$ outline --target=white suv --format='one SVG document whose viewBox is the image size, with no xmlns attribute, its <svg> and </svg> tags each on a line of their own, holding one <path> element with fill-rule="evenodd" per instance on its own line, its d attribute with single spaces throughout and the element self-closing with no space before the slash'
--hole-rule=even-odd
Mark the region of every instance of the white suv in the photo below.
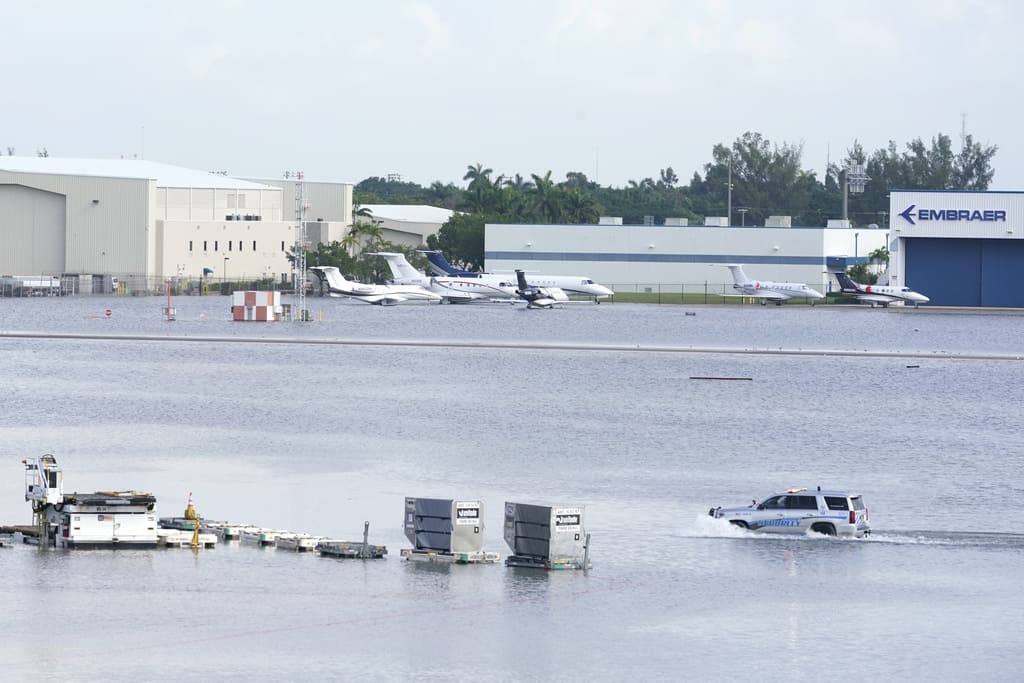
<svg viewBox="0 0 1024 683">
<path fill-rule="evenodd" d="M 750 506 L 729 508 L 715 507 L 708 512 L 710 516 L 727 520 L 732 524 L 747 529 L 765 532 L 799 534 L 813 532 L 821 534 L 860 537 L 870 534 L 867 509 L 861 495 L 842 490 L 823 490 L 819 487 L 811 492 L 805 488 L 791 488 L 782 493 L 771 495 L 759 503 L 755 500 Z"/>
</svg>

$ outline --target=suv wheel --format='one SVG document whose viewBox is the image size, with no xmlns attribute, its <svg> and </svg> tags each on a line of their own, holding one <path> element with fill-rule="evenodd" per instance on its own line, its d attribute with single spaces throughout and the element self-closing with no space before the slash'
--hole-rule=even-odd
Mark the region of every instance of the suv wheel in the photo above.
<svg viewBox="0 0 1024 683">
<path fill-rule="evenodd" d="M 836 536 L 836 528 L 830 523 L 817 523 L 811 526 L 811 531 L 817 533 L 829 536 Z"/>
</svg>

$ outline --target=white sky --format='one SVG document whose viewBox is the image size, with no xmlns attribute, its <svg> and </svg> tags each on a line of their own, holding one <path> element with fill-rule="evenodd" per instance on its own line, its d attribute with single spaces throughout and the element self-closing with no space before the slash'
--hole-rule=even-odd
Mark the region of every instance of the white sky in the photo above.
<svg viewBox="0 0 1024 683">
<path fill-rule="evenodd" d="M 425 185 L 435 180 L 461 184 L 467 165 L 479 162 L 505 175 L 552 172 L 557 181 L 575 169 L 606 185 L 621 186 L 672 166 L 684 184 L 711 159 L 712 147 L 755 130 L 773 142 L 803 144 L 803 165 L 822 176 L 828 154 L 835 162 L 857 138 L 869 153 L 895 139 L 901 150 L 912 138 L 949 134 L 958 150 L 962 118 L 977 141 L 999 145 L 993 189 L 1024 189 L 1024 143 L 1021 125 L 1024 4 L 1015 0 L 716 1 L 712 0 L 438 0 L 125 2 L 66 0 L 27 2 L 0 2 L 4 103 L 0 111 L 0 147 L 26 156 L 45 146 L 53 156 L 143 158 L 246 177 L 279 177 L 287 170 L 304 170 L 309 180 L 352 181 L 392 173 Z"/>
</svg>

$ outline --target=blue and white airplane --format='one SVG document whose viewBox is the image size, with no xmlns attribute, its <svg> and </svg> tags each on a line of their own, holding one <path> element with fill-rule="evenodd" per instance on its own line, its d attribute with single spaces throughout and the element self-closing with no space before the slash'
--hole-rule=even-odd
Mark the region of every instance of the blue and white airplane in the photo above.
<svg viewBox="0 0 1024 683">
<path fill-rule="evenodd" d="M 557 288 L 568 294 L 589 296 L 599 300 L 614 295 L 613 291 L 589 278 L 579 276 L 547 275 L 528 273 L 526 277 L 530 285 L 545 288 Z M 499 287 L 516 286 L 517 282 L 508 275 L 500 273 L 478 273 L 457 269 L 448 262 L 440 251 L 432 250 L 422 251 L 427 257 L 435 274 L 444 277 L 455 277 L 474 278 Z"/>
<path fill-rule="evenodd" d="M 726 265 L 732 273 L 734 280 L 733 288 L 741 296 L 757 298 L 762 305 L 766 305 L 770 301 L 780 306 L 783 301 L 794 298 L 801 298 L 813 300 L 823 299 L 824 295 L 802 283 L 759 281 L 750 280 L 743 271 L 742 265 L 736 264 Z"/>
<path fill-rule="evenodd" d="M 836 272 L 836 277 L 840 285 L 840 290 L 843 295 L 856 297 L 858 301 L 867 302 L 872 307 L 879 305 L 886 308 L 891 303 L 899 302 L 912 304 L 916 307 L 923 303 L 927 303 L 931 300 L 923 294 L 913 291 L 908 287 L 901 287 L 870 285 L 865 285 L 854 282 L 846 272 Z"/>
</svg>

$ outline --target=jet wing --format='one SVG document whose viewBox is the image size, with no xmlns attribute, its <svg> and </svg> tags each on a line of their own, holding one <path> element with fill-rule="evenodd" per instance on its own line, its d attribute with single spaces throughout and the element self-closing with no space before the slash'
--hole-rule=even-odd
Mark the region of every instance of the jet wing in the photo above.
<svg viewBox="0 0 1024 683">
<path fill-rule="evenodd" d="M 744 296 L 748 296 L 753 298 L 771 300 L 787 300 L 793 297 L 792 295 L 782 292 L 774 290 L 756 289 L 752 293 L 742 295 Z"/>
<path fill-rule="evenodd" d="M 882 303 L 889 303 L 895 300 L 895 297 L 878 294 L 859 294 L 855 297 L 860 301 Z"/>
<path fill-rule="evenodd" d="M 393 305 L 407 300 L 408 299 L 405 295 L 396 293 L 382 293 L 382 294 L 358 296 L 358 298 L 369 303 L 380 305 Z"/>
</svg>

